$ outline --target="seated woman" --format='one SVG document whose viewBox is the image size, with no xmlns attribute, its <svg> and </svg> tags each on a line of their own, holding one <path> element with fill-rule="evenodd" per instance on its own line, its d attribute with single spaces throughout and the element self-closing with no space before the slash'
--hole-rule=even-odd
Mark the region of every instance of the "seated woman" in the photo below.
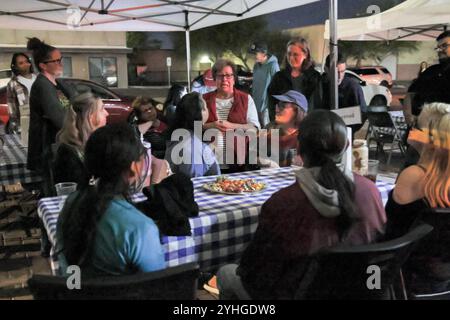
<svg viewBox="0 0 450 320">
<path fill-rule="evenodd" d="M 267 142 L 270 147 L 272 139 L 270 130 L 279 130 L 279 166 L 289 166 L 293 163 L 297 156 L 298 138 L 298 129 L 301 122 L 304 118 L 308 110 L 308 102 L 304 95 L 294 90 L 291 90 L 282 95 L 276 95 L 273 97 L 279 101 L 276 106 L 275 121 L 270 123 L 267 127 L 268 138 Z"/>
<path fill-rule="evenodd" d="M 157 116 L 156 106 L 158 102 L 150 98 L 139 96 L 132 102 L 133 111 L 130 115 L 129 122 L 135 127 L 136 131 L 140 136 L 142 141 L 150 142 L 151 146 L 152 155 L 160 159 L 164 157 L 166 145 L 166 139 L 163 133 L 167 128 L 166 124 L 158 119 Z"/>
<path fill-rule="evenodd" d="M 299 126 L 299 152 L 304 162 L 304 167 L 296 172 L 296 183 L 275 193 L 262 206 L 257 229 L 250 243 L 244 251 L 239 265 L 226 265 L 218 271 L 217 280 L 221 298 L 226 299 L 234 298 L 273 299 L 292 299 L 301 280 L 301 269 L 308 256 L 323 248 L 333 246 L 341 243 L 354 245 L 370 243 L 376 239 L 377 233 L 382 231 L 386 218 L 379 191 L 371 181 L 361 176 L 348 172 L 339 163 L 349 143 L 347 139 L 346 126 L 342 119 L 333 112 L 322 110 L 310 112 Z"/>
<path fill-rule="evenodd" d="M 141 184 L 140 178 L 146 151 L 130 126 L 124 123 L 118 123 L 105 126 L 95 131 L 88 140 L 85 150 L 85 164 L 90 178 L 82 184 L 80 190 L 69 196 L 59 217 L 57 225 L 57 236 L 59 248 L 56 248 L 59 258 L 61 271 L 65 273 L 67 265 L 78 265 L 83 269 L 83 276 L 106 275 L 119 275 L 155 271 L 166 267 L 163 249 L 160 243 L 160 236 L 159 231 L 153 220 L 146 216 L 132 205 L 129 200 L 128 191 L 132 186 Z"/>
<path fill-rule="evenodd" d="M 418 120 L 418 129 L 411 129 L 408 139 L 408 143 L 421 153 L 419 164 L 410 166 L 401 172 L 397 180 L 395 188 L 390 192 L 388 201 L 386 205 L 386 211 L 388 218 L 386 236 L 394 238 L 405 234 L 422 211 L 427 208 L 450 208 L 450 201 L 449 197 L 450 191 L 450 169 L 448 165 L 450 158 L 449 152 L 450 148 L 450 105 L 442 103 L 425 104 Z"/>
<path fill-rule="evenodd" d="M 418 119 L 418 129 L 411 129 L 407 142 L 420 152 L 420 158 L 417 165 L 411 165 L 400 173 L 395 187 L 391 192 L 386 206 L 387 222 L 386 237 L 395 238 L 405 234 L 427 208 L 450 208 L 450 104 L 438 103 L 424 104 Z M 415 277 L 418 279 L 423 276 L 450 279 L 450 274 L 448 266 L 438 271 L 441 257 L 428 249 L 425 239 L 419 245 L 418 249 L 411 256 L 408 263 L 408 270 L 416 273 Z M 438 241 L 448 248 L 448 239 L 439 239 Z M 405 274 L 409 279 L 411 275 L 406 270 Z M 412 287 L 417 285 L 411 282 Z"/>
<path fill-rule="evenodd" d="M 106 123 L 108 113 L 104 107 L 102 100 L 96 97 L 91 93 L 83 93 L 75 98 L 67 112 L 64 124 L 62 128 L 57 135 L 57 147 L 53 165 L 53 175 L 54 183 L 65 182 L 75 182 L 79 184 L 86 179 L 86 174 L 83 162 L 85 145 L 91 134 L 98 128 L 103 127 Z"/>
<path fill-rule="evenodd" d="M 176 109 L 175 124 L 171 129 L 172 135 L 172 140 L 177 140 L 169 142 L 166 152 L 165 158 L 169 163 L 173 172 L 176 173 L 180 172 L 185 174 L 190 177 L 196 177 L 220 174 L 220 169 L 214 153 L 207 144 L 203 143 L 201 137 L 196 134 L 202 134 L 202 126 L 208 117 L 208 110 L 205 102 L 199 94 L 194 92 L 186 95 L 182 98 Z M 173 136 L 176 132 L 182 135 L 182 140 L 178 142 L 178 137 Z M 197 124 L 199 130 L 193 130 Z"/>
</svg>

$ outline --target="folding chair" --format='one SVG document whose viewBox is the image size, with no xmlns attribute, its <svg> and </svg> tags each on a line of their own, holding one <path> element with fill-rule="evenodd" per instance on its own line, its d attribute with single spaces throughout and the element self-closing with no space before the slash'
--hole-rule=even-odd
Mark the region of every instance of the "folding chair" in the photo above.
<svg viewBox="0 0 450 320">
<path fill-rule="evenodd" d="M 132 275 L 99 277 L 87 279 L 81 279 L 80 285 L 81 289 L 69 289 L 67 285 L 67 278 L 62 276 L 34 275 L 28 281 L 28 285 L 33 295 L 34 299 L 41 300 L 155 300 L 194 300 L 196 296 L 197 285 L 197 281 L 199 274 L 199 267 L 197 263 L 188 263 L 182 265 L 148 273 L 140 273 Z"/>
<path fill-rule="evenodd" d="M 411 299 L 424 300 L 450 300 L 450 252 L 449 248 L 450 240 L 450 208 L 425 209 L 418 220 L 419 223 L 426 223 L 433 226 L 433 231 L 421 241 L 415 250 L 411 253 L 410 260 L 405 266 L 404 271 L 406 282 L 406 288 Z"/>
<path fill-rule="evenodd" d="M 377 145 L 377 156 L 380 149 L 384 154 L 384 144 L 390 144 L 389 155 L 388 154 L 387 165 L 389 166 L 394 148 L 396 143 L 403 156 L 406 149 L 403 143 L 403 138 L 397 125 L 387 110 L 387 107 L 381 106 L 377 106 L 375 107 L 370 107 L 367 116 L 369 123 L 368 132 L 367 130 L 366 140 L 368 140 L 368 146 L 370 147 L 372 141 L 375 141 Z"/>
<path fill-rule="evenodd" d="M 417 243 L 434 229 L 430 225 L 421 224 L 402 237 L 384 242 L 357 246 L 340 245 L 319 252 L 312 258 L 307 272 L 301 281 L 296 294 L 296 299 L 334 299 L 338 300 L 353 299 L 362 299 L 366 300 L 379 299 L 396 299 L 394 286 L 402 280 L 400 269 Z M 372 283 L 370 276 L 379 277 L 377 285 L 376 277 Z"/>
</svg>

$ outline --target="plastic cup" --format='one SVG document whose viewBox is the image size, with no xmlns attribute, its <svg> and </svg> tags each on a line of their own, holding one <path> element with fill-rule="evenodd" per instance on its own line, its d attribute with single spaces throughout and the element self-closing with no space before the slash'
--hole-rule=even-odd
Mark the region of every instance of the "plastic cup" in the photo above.
<svg viewBox="0 0 450 320">
<path fill-rule="evenodd" d="M 379 161 L 377 160 L 368 160 L 368 164 L 367 175 L 364 176 L 366 177 L 375 183 L 376 183 L 379 165 Z"/>
<path fill-rule="evenodd" d="M 77 187 L 77 183 L 73 182 L 62 182 L 64 183 L 59 183 L 55 185 L 57 196 L 61 196 L 68 195 L 71 193 L 76 191 Z"/>
</svg>

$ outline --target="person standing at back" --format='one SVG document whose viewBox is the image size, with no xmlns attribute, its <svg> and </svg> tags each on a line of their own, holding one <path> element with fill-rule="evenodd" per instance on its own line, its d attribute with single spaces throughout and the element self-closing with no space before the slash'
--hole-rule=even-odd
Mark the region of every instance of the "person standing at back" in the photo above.
<svg viewBox="0 0 450 320">
<path fill-rule="evenodd" d="M 423 72 L 413 82 L 408 89 L 404 102 L 404 116 L 409 128 L 415 128 L 417 119 L 420 114 L 423 107 L 426 103 L 438 102 L 450 104 L 450 31 L 448 30 L 440 34 L 436 39 L 437 45 L 435 49 L 438 55 L 439 63 L 429 67 Z M 419 153 L 413 148 L 409 146 L 406 153 L 404 168 L 417 163 L 420 157 Z"/>
<path fill-rule="evenodd" d="M 13 54 L 10 67 L 13 74 L 11 79 L 7 85 L 7 98 L 8 110 L 10 117 L 10 131 L 19 131 L 21 127 L 21 116 L 28 116 L 29 112 L 29 98 L 32 85 L 36 79 L 36 76 L 33 72 L 33 67 L 30 58 L 24 53 L 19 52 Z"/>
<path fill-rule="evenodd" d="M 353 135 L 363 126 L 366 119 L 367 106 L 362 88 L 358 81 L 346 75 L 345 71 L 347 68 L 346 59 L 340 54 L 338 54 L 337 63 L 337 72 L 338 76 L 337 80 L 338 88 L 338 107 L 339 109 L 359 106 L 361 114 L 361 123 L 357 124 L 351 125 Z M 332 105 L 330 97 L 331 69 L 330 55 L 328 55 L 325 61 L 324 72 L 322 76 L 322 108 L 328 110 L 332 109 L 331 105 Z"/>
<path fill-rule="evenodd" d="M 255 42 L 250 48 L 249 52 L 255 54 L 255 58 L 256 60 L 253 71 L 253 77 L 252 96 L 255 102 L 261 127 L 265 127 L 269 122 L 268 99 L 267 90 L 274 74 L 280 70 L 277 57 L 269 53 L 267 45 L 264 43 L 259 43 Z"/>
<path fill-rule="evenodd" d="M 275 109 L 277 102 L 273 95 L 281 95 L 290 90 L 294 90 L 300 92 L 307 98 L 310 111 L 321 108 L 321 76 L 319 72 L 315 70 L 308 42 L 302 38 L 294 38 L 287 43 L 286 50 L 286 55 L 284 59 L 283 65 L 281 70 L 275 74 L 268 88 L 269 102 L 269 113 L 270 121 L 275 121 Z"/>
<path fill-rule="evenodd" d="M 56 82 L 56 78 L 61 77 L 63 70 L 61 52 L 56 48 L 47 44 L 36 38 L 30 38 L 26 47 L 33 52 L 33 56 L 34 62 L 40 72 L 31 89 L 30 98 L 30 117 L 29 140 L 27 164 L 27 168 L 43 175 L 44 184 L 43 187 L 44 194 L 52 188 L 48 185 L 51 181 L 47 175 L 49 171 L 48 164 L 51 159 L 51 146 L 55 141 L 57 132 L 62 128 L 66 111 L 70 104 L 67 96 Z"/>
</svg>

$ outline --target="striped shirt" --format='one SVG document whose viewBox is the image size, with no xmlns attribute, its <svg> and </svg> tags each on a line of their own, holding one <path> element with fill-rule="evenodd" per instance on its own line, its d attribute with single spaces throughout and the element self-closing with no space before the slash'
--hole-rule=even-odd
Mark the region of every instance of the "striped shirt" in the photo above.
<svg viewBox="0 0 450 320">
<path fill-rule="evenodd" d="M 227 120 L 235 98 L 223 99 L 216 98 L 216 112 L 218 120 L 223 121 Z M 247 123 L 253 125 L 259 129 L 260 127 L 258 116 L 255 105 L 254 101 L 250 95 L 248 97 L 247 119 Z M 225 164 L 226 156 L 226 140 L 224 135 L 221 131 L 218 137 L 216 149 L 215 151 L 217 160 L 222 164 Z M 222 168 L 226 168 L 226 165 L 221 165 Z"/>
</svg>

